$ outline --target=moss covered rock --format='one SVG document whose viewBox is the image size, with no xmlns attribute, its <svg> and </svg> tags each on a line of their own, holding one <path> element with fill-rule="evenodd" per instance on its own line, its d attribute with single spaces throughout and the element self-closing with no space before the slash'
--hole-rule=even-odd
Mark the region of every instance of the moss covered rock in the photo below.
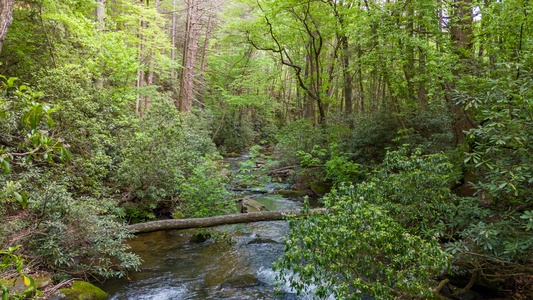
<svg viewBox="0 0 533 300">
<path fill-rule="evenodd" d="M 56 294 L 57 299 L 72 300 L 108 300 L 108 295 L 104 291 L 90 283 L 82 281 L 74 281 L 71 288 L 66 288 L 60 289 L 57 295 Z"/>
<path fill-rule="evenodd" d="M 190 243 L 202 243 L 206 241 L 211 238 L 211 234 L 207 232 L 202 231 L 194 234 L 189 240 Z"/>
<path fill-rule="evenodd" d="M 302 196 L 306 196 L 308 193 L 307 191 L 303 190 L 280 190 L 276 192 L 276 193 L 283 196 L 288 197 Z"/>
</svg>

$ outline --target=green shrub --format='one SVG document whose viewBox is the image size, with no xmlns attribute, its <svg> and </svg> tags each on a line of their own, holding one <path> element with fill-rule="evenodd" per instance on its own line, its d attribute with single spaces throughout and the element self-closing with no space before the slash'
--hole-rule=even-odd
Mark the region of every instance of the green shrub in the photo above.
<svg viewBox="0 0 533 300">
<path fill-rule="evenodd" d="M 363 165 L 379 164 L 385 155 L 387 148 L 392 147 L 396 144 L 393 140 L 397 137 L 397 132 L 399 128 L 398 119 L 390 112 L 383 109 L 378 111 L 359 115 L 354 118 L 353 125 L 353 129 L 349 131 L 347 136 L 342 137 L 338 142 L 340 151 L 351 154 L 350 159 L 356 163 L 365 164 Z"/>
<path fill-rule="evenodd" d="M 222 152 L 239 152 L 249 146 L 253 145 L 255 140 L 256 134 L 253 130 L 253 120 L 247 113 L 246 107 L 240 106 L 229 106 L 226 111 L 220 113 L 220 123 L 216 125 L 214 137 L 214 141 Z"/>
<path fill-rule="evenodd" d="M 331 293 L 337 298 L 360 299 L 365 293 L 381 299 L 393 299 L 414 296 L 433 297 L 434 279 L 447 269 L 450 262 L 448 256 L 440 247 L 438 238 L 447 234 L 446 217 L 456 211 L 454 197 L 447 187 L 452 178 L 449 174 L 451 166 L 444 155 L 438 154 L 423 156 L 419 150 L 410 154 L 405 146 L 398 151 L 388 152 L 382 164 L 360 184 L 341 184 L 322 200 L 328 213 L 312 214 L 308 217 L 291 221 L 292 230 L 287 239 L 285 256 L 278 266 L 281 277 L 290 272 L 296 273 L 291 280 L 291 286 L 302 292 L 311 285 L 316 285 L 318 296 L 325 297 Z"/>
<path fill-rule="evenodd" d="M 372 203 L 372 199 L 368 199 L 358 196 L 357 188 L 343 186 L 329 195 L 325 206 L 333 211 L 321 215 L 313 214 L 306 219 L 291 221 L 291 234 L 287 237 L 285 257 L 277 267 L 281 276 L 290 275 L 290 285 L 298 291 L 304 291 L 312 285 L 317 286 L 316 295 L 324 298 L 331 294 L 340 299 L 359 299 L 366 294 L 381 299 L 395 299 L 416 295 L 431 298 L 433 294 L 432 290 L 433 278 L 439 276 L 449 263 L 447 254 L 440 250 L 437 239 L 425 239 L 414 234 L 391 217 L 383 207 Z"/>
<path fill-rule="evenodd" d="M 55 183 L 45 176 L 45 178 L 33 178 L 33 184 L 26 182 L 24 185 L 28 193 L 29 204 L 27 209 L 23 211 L 12 213 L 6 221 L 1 223 L 0 230 L 9 244 L 15 240 L 24 245 L 23 253 L 28 257 L 32 257 L 32 264 L 44 266 L 49 271 L 83 277 L 96 276 L 106 278 L 123 276 L 126 272 L 139 266 L 141 260 L 135 255 L 128 252 L 129 247 L 125 244 L 125 240 L 132 237 L 127 228 L 113 216 L 115 202 L 110 199 L 103 201 L 88 197 L 83 197 L 74 198 L 61 183 Z"/>
<path fill-rule="evenodd" d="M 425 153 L 437 153 L 443 151 L 447 151 L 453 149 L 453 134 L 451 126 L 452 122 L 452 118 L 449 113 L 446 107 L 442 107 L 435 104 L 430 109 L 423 111 L 419 111 L 405 119 L 407 129 L 399 130 L 399 139 L 402 143 L 410 145 L 415 148 L 420 148 Z"/>
<path fill-rule="evenodd" d="M 0 132 L 0 140 L 5 141 L 0 149 L 3 169 L 0 175 L 0 212 L 3 222 L 0 223 L 0 241 L 4 245 L 22 244 L 19 251 L 41 269 L 83 277 L 96 276 L 104 278 L 123 275 L 127 270 L 136 268 L 140 262 L 137 256 L 127 252 L 128 248 L 123 242 L 131 236 L 126 227 L 116 220 L 115 212 L 116 201 L 105 197 L 102 188 L 88 190 L 74 184 L 81 176 L 72 170 L 83 168 L 83 159 L 70 160 L 70 153 L 67 149 L 75 149 L 74 153 L 80 154 L 79 144 L 68 145 L 63 136 L 70 136 L 60 121 L 62 114 L 58 111 L 59 107 L 43 101 L 43 94 L 32 92 L 27 86 L 14 84 L 14 79 L 6 79 L 0 76 L 0 124 L 6 131 Z M 104 163 L 96 171 L 106 174 L 109 163 Z M 85 159 L 92 157 L 86 153 Z M 69 162 L 68 166 L 59 162 Z M 58 92 L 62 89 L 58 85 Z"/>
<path fill-rule="evenodd" d="M 280 129 L 277 137 L 279 153 L 277 155 L 282 165 L 297 165 L 300 161 L 301 157 L 301 153 L 310 153 L 315 149 L 325 147 L 325 134 L 323 128 L 315 126 L 310 120 L 298 120 Z"/>
<path fill-rule="evenodd" d="M 126 205 L 126 218 L 133 221 L 142 221 L 155 218 L 157 213 L 170 216 L 173 210 L 181 210 L 188 216 L 193 216 L 226 212 L 228 203 L 225 186 L 226 178 L 219 174 L 220 169 L 215 162 L 218 158 L 216 149 L 209 137 L 210 130 L 207 120 L 192 113 L 183 116 L 178 113 L 170 99 L 166 98 L 155 99 L 150 111 L 139 123 L 135 136 L 130 141 L 125 141 L 116 174 L 114 178 L 115 184 L 130 192 L 132 203 Z"/>
<path fill-rule="evenodd" d="M 330 146 L 330 158 L 324 163 L 327 179 L 332 180 L 334 184 L 348 183 L 353 182 L 360 182 L 364 177 L 364 171 L 362 165 L 355 163 L 350 160 L 351 155 L 346 153 L 342 153 L 338 151 L 338 147 L 335 143 Z"/>
</svg>

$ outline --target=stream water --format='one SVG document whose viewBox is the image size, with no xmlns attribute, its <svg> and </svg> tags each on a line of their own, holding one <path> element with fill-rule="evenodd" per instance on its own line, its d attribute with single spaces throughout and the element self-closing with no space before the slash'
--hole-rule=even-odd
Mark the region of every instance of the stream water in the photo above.
<svg viewBox="0 0 533 300">
<path fill-rule="evenodd" d="M 196 230 L 163 231 L 139 235 L 129 242 L 133 251 L 143 259 L 141 271 L 129 273 L 129 279 L 110 280 L 101 287 L 114 299 L 148 299 L 152 300 L 165 299 L 196 299 L 200 300 L 217 299 L 286 299 L 305 299 L 305 296 L 296 296 L 287 285 L 277 286 L 272 264 L 282 256 L 284 251 L 283 238 L 288 233 L 289 227 L 285 220 L 244 224 L 220 226 L 212 230 L 228 238 L 211 239 L 202 243 L 189 242 Z M 270 210 L 284 210 L 301 208 L 303 201 L 302 197 L 288 198 L 273 193 L 281 187 L 274 183 L 268 183 L 258 191 L 246 191 L 246 196 L 258 201 Z M 224 281 L 231 277 L 244 274 L 254 274 L 260 282 L 260 285 L 244 288 L 220 288 Z M 246 160 L 246 156 L 228 160 L 234 170 L 239 161 Z"/>
<path fill-rule="evenodd" d="M 279 260 L 284 254 L 283 238 L 289 233 L 289 225 L 285 220 L 244 224 L 220 226 L 210 230 L 223 238 L 211 239 L 200 243 L 190 242 L 191 237 L 196 234 L 197 230 L 185 230 L 163 231 L 141 234 L 129 242 L 133 252 L 139 255 L 144 260 L 140 271 L 130 273 L 128 279 L 119 279 L 107 281 L 102 287 L 113 300 L 165 300 L 169 299 L 198 300 L 230 299 L 241 300 L 290 300 L 311 299 L 310 295 L 297 296 L 287 283 L 276 284 L 276 273 L 273 269 L 273 263 Z M 283 197 L 275 192 L 286 187 L 282 185 L 264 181 L 262 187 L 245 189 L 240 196 L 251 198 L 261 203 L 269 210 L 290 210 L 300 208 L 303 204 L 303 197 Z M 254 274 L 260 282 L 259 285 L 242 288 L 226 288 L 223 284 L 227 279 L 243 274 Z M 240 163 L 249 158 L 245 155 L 241 157 L 226 159 L 232 171 L 238 172 Z M 494 299 L 489 293 L 487 298 L 472 291 L 462 299 Z M 364 299 L 373 299 L 365 295 Z"/>
</svg>

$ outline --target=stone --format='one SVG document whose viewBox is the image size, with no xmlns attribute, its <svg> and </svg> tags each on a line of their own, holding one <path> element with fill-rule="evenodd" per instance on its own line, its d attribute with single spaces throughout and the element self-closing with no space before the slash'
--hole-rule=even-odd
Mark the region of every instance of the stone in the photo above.
<svg viewBox="0 0 533 300">
<path fill-rule="evenodd" d="M 190 243 L 202 243 L 206 241 L 210 238 L 211 238 L 211 234 L 207 232 L 201 232 L 194 234 L 189 240 Z"/>
<path fill-rule="evenodd" d="M 278 242 L 269 238 L 255 238 L 253 239 L 246 244 L 278 244 Z"/>
<path fill-rule="evenodd" d="M 84 281 L 74 281 L 71 288 L 64 288 L 60 289 L 55 298 L 62 300 L 108 300 L 108 295 L 104 291 L 92 284 Z"/>
<path fill-rule="evenodd" d="M 263 205 L 257 201 L 252 199 L 247 198 L 243 198 L 240 204 L 241 209 L 240 212 L 243 213 L 259 212 L 264 211 L 268 211 L 268 209 Z"/>
</svg>

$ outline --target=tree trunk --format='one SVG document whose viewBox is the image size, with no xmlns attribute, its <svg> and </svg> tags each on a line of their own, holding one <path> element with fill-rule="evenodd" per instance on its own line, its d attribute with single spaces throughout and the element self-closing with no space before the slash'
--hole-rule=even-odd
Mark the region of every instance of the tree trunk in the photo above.
<svg viewBox="0 0 533 300">
<path fill-rule="evenodd" d="M 347 115 L 351 115 L 353 111 L 353 105 L 352 101 L 353 95 L 353 91 L 352 87 L 353 77 L 349 69 L 350 67 L 350 63 L 351 59 L 349 49 L 348 37 L 344 34 L 341 38 L 342 59 L 343 77 L 343 95 L 345 107 L 345 111 Z"/>
<path fill-rule="evenodd" d="M 202 48 L 201 63 L 200 61 L 199 79 L 197 80 L 197 84 L 201 90 L 198 96 L 200 103 L 203 99 L 203 90 L 205 90 L 205 71 L 207 63 L 207 56 L 209 45 L 211 33 L 213 19 L 215 16 L 215 4 L 212 3 L 210 8 L 208 10 L 210 11 L 208 17 L 205 34 L 204 43 Z"/>
<path fill-rule="evenodd" d="M 465 72 L 467 67 L 473 56 L 473 45 L 472 38 L 473 30 L 472 26 L 473 20 L 472 7 L 472 0 L 455 0 L 454 3 L 456 8 L 453 13 L 453 17 L 450 23 L 450 33 L 454 48 L 460 59 L 460 67 L 453 71 L 454 76 L 458 77 Z M 452 125 L 454 137 L 454 142 L 455 146 L 466 144 L 466 139 L 464 131 L 471 129 L 473 126 L 468 114 L 463 105 L 453 100 L 452 92 L 455 88 L 454 82 L 449 82 L 446 88 L 446 99 L 449 105 L 453 118 Z"/>
<path fill-rule="evenodd" d="M 15 0 L 0 0 L 0 51 L 1 53 L 2 46 L 5 38 L 7 34 L 8 29 L 11 25 L 13 20 L 12 13 L 13 15 L 14 4 Z"/>
<path fill-rule="evenodd" d="M 97 27 L 98 31 L 103 32 L 105 29 L 105 8 L 106 0 L 96 0 L 96 7 L 95 14 L 97 25 Z"/>
<path fill-rule="evenodd" d="M 140 22 L 139 45 L 138 50 L 139 48 L 139 53 L 138 57 L 139 61 L 139 67 L 137 77 L 137 81 L 136 86 L 138 90 L 138 97 L 136 103 L 136 115 L 142 117 L 144 112 L 142 106 L 144 103 L 144 97 L 140 90 L 146 85 L 145 78 L 145 72 L 144 68 L 145 60 L 145 40 L 144 36 L 142 32 L 145 26 L 145 23 L 142 19 Z"/>
<path fill-rule="evenodd" d="M 146 81 L 147 86 L 151 86 L 154 85 L 154 79 L 155 57 L 155 53 L 153 44 L 150 48 L 148 69 L 147 82 Z M 147 113 L 149 111 L 152 101 L 152 100 L 149 96 L 145 96 L 144 99 L 143 110 L 143 114 Z M 160 5 L 160 0 L 155 0 L 154 5 L 155 8 L 158 12 Z M 147 0 L 147 6 L 149 6 L 149 2 Z"/>
<path fill-rule="evenodd" d="M 235 214 L 202 218 L 178 219 L 160 220 L 130 225 L 129 228 L 135 233 L 143 233 L 164 230 L 199 228 L 211 227 L 230 224 L 247 223 L 265 221 L 282 220 L 290 216 L 303 216 L 299 210 L 289 210 L 287 211 L 272 211 L 248 213 Z M 326 209 L 311 209 L 308 214 L 320 214 L 326 212 Z"/>
<path fill-rule="evenodd" d="M 420 108 L 422 111 L 426 111 L 428 107 L 427 91 L 426 86 L 426 78 L 427 73 L 426 68 L 426 55 L 423 49 L 419 47 L 419 63 L 418 72 L 423 78 L 418 84 L 418 91 L 417 95 L 418 101 Z"/>
<path fill-rule="evenodd" d="M 177 24 L 176 17 L 176 0 L 173 0 L 172 5 L 172 10 L 171 31 L 171 45 L 172 43 L 171 52 L 171 58 L 172 62 L 175 62 L 176 58 L 175 52 L 176 48 L 176 22 Z M 176 71 L 174 67 L 175 66 L 172 66 L 171 73 L 171 78 L 174 79 L 176 78 Z"/>
<path fill-rule="evenodd" d="M 180 86 L 179 109 L 182 112 L 189 112 L 192 108 L 192 104 L 195 93 L 195 87 L 196 65 L 198 53 L 198 43 L 200 31 L 200 22 L 201 12 L 199 8 L 199 0 L 189 0 L 187 10 L 186 30 L 185 35 L 182 65 L 183 66 Z"/>
<path fill-rule="evenodd" d="M 102 35 L 105 29 L 105 10 L 106 0 L 96 0 L 96 4 L 95 15 L 97 25 L 97 29 L 100 35 Z M 98 78 L 95 79 L 95 85 L 99 90 L 103 90 L 103 86 L 104 82 L 103 76 L 100 74 Z M 103 61 L 101 61 L 100 65 L 103 69 Z M 102 51 L 102 47 L 100 47 L 100 51 Z"/>
</svg>

